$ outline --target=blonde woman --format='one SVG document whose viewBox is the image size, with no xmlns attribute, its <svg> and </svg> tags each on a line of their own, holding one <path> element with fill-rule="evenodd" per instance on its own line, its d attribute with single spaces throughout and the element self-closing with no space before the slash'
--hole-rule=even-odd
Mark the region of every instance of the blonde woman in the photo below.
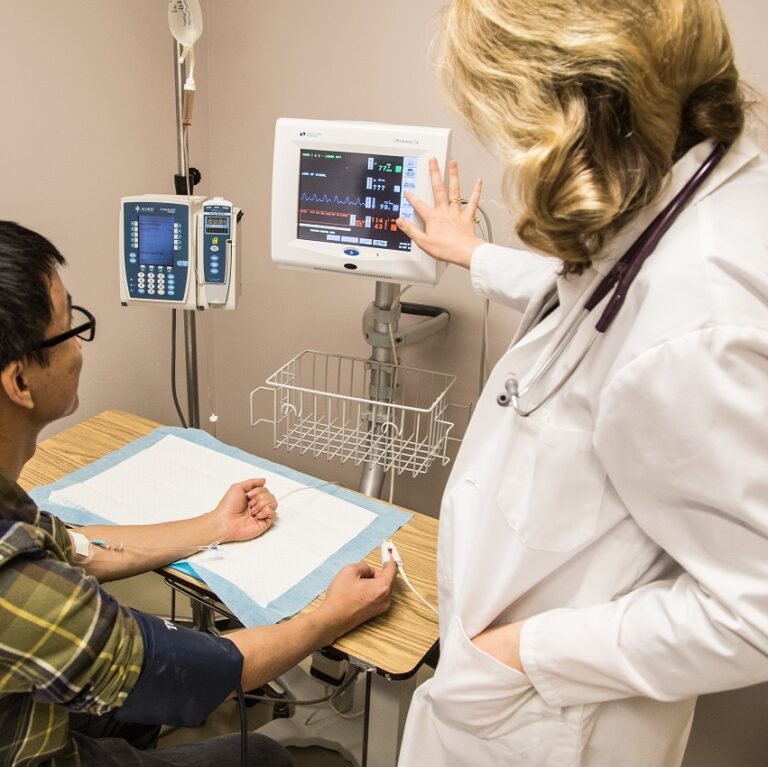
<svg viewBox="0 0 768 767">
<path fill-rule="evenodd" d="M 441 513 L 439 573 L 442 654 L 433 679 L 416 692 L 406 728 L 399 765 L 554 767 L 673 767 L 682 761 L 697 694 L 768 681 L 768 173 L 768 162 L 743 134 L 744 107 L 731 44 L 717 0 L 454 0 L 444 12 L 439 63 L 446 90 L 470 126 L 499 158 L 518 234 L 536 255 L 485 244 L 473 232 L 480 182 L 463 202 L 456 163 L 449 164 L 446 189 L 433 162 L 434 207 L 413 199 L 425 231 L 401 220 L 399 226 L 433 257 L 468 267 L 476 292 L 524 312 L 517 335 L 489 378 L 446 488 Z"/>
</svg>

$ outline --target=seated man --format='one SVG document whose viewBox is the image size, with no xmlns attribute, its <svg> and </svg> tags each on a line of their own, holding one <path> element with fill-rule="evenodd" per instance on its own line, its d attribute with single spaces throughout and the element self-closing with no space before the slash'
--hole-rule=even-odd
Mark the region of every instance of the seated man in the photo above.
<svg viewBox="0 0 768 767">
<path fill-rule="evenodd" d="M 0 763 L 18 765 L 218 765 L 240 764 L 239 734 L 179 747 L 145 751 L 131 745 L 153 746 L 159 724 L 197 725 L 239 686 L 250 690 L 280 675 L 304 657 L 388 608 L 395 571 L 394 562 L 379 570 L 360 563 L 346 567 L 336 576 L 318 610 L 276 625 L 239 630 L 221 638 L 188 630 L 122 606 L 100 588 L 99 582 L 150 571 L 216 541 L 245 540 L 262 534 L 274 521 L 276 501 L 258 478 L 232 485 L 214 511 L 184 521 L 147 526 L 83 527 L 74 538 L 59 519 L 40 511 L 15 482 L 23 466 L 34 453 L 38 434 L 48 423 L 75 411 L 82 358 L 81 339 L 92 339 L 96 321 L 88 313 L 73 307 L 57 270 L 65 261 L 50 241 L 11 222 L 0 222 L 0 463 Z M 288 752 L 264 736 L 249 735 L 249 764 L 290 765 Z M 124 545 L 103 549 L 86 542 L 106 534 Z"/>
</svg>

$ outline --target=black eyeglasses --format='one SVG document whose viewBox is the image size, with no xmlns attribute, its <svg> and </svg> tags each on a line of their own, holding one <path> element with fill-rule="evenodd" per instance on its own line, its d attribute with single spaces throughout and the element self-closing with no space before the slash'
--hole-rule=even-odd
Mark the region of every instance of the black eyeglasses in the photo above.
<svg viewBox="0 0 768 767">
<path fill-rule="evenodd" d="M 33 347 L 30 351 L 35 351 L 55 346 L 75 336 L 84 341 L 89 342 L 93 340 L 95 336 L 96 319 L 90 312 L 82 307 L 71 305 L 71 329 L 41 342 Z"/>
</svg>

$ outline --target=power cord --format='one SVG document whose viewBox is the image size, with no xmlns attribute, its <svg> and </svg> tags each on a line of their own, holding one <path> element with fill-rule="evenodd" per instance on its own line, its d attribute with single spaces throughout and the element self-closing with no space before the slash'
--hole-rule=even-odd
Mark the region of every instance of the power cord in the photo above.
<svg viewBox="0 0 768 767">
<path fill-rule="evenodd" d="M 398 572 L 405 584 L 426 607 L 430 609 L 435 616 L 439 616 L 437 609 L 427 600 L 425 599 L 411 583 L 408 578 L 401 563 L 397 565 Z"/>
<path fill-rule="evenodd" d="M 482 392 L 487 378 L 487 362 L 488 340 L 489 308 L 491 302 L 487 299 L 484 299 L 483 310 L 483 319 L 481 345 L 479 385 L 479 391 Z M 481 231 L 487 242 L 493 244 L 493 235 L 491 222 L 489 217 L 483 208 L 478 205 L 476 210 L 482 215 L 485 226 L 485 232 Z"/>
<path fill-rule="evenodd" d="M 176 383 L 176 357 L 177 335 L 177 310 L 173 309 L 171 315 L 171 388 L 173 401 L 178 417 L 183 428 L 188 428 L 187 423 L 185 419 L 178 399 Z"/>
<path fill-rule="evenodd" d="M 488 299 L 484 299 L 483 312 L 483 321 L 481 343 L 479 381 L 479 392 L 481 393 L 485 385 L 487 377 L 486 364 L 486 360 L 488 344 L 488 323 L 489 307 L 490 303 Z M 482 207 L 478 205 L 477 210 L 481 215 L 483 219 L 485 227 L 485 232 L 480 225 L 480 220 L 475 217 L 475 224 L 480 228 L 481 234 L 488 243 L 493 244 L 493 235 L 491 222 L 489 217 Z M 462 205 L 468 204 L 469 200 L 465 198 L 460 198 L 458 202 Z"/>
<path fill-rule="evenodd" d="M 355 680 L 361 669 L 353 667 L 339 686 L 334 691 L 327 695 L 319 698 L 303 700 L 295 700 L 291 699 L 284 701 L 289 705 L 303 706 L 312 705 L 317 705 L 331 701 L 337 697 L 349 687 Z M 249 701 L 258 701 L 275 703 L 275 697 L 245 693 L 244 698 Z"/>
</svg>

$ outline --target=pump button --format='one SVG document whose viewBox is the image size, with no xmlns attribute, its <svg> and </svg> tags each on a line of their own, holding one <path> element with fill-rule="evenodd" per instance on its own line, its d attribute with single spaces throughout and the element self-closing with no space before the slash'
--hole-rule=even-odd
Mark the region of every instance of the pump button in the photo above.
<svg viewBox="0 0 768 767">
<path fill-rule="evenodd" d="M 355 270 L 358 268 L 356 264 L 352 263 L 348 263 L 344 264 L 344 267 L 351 270 Z"/>
</svg>

